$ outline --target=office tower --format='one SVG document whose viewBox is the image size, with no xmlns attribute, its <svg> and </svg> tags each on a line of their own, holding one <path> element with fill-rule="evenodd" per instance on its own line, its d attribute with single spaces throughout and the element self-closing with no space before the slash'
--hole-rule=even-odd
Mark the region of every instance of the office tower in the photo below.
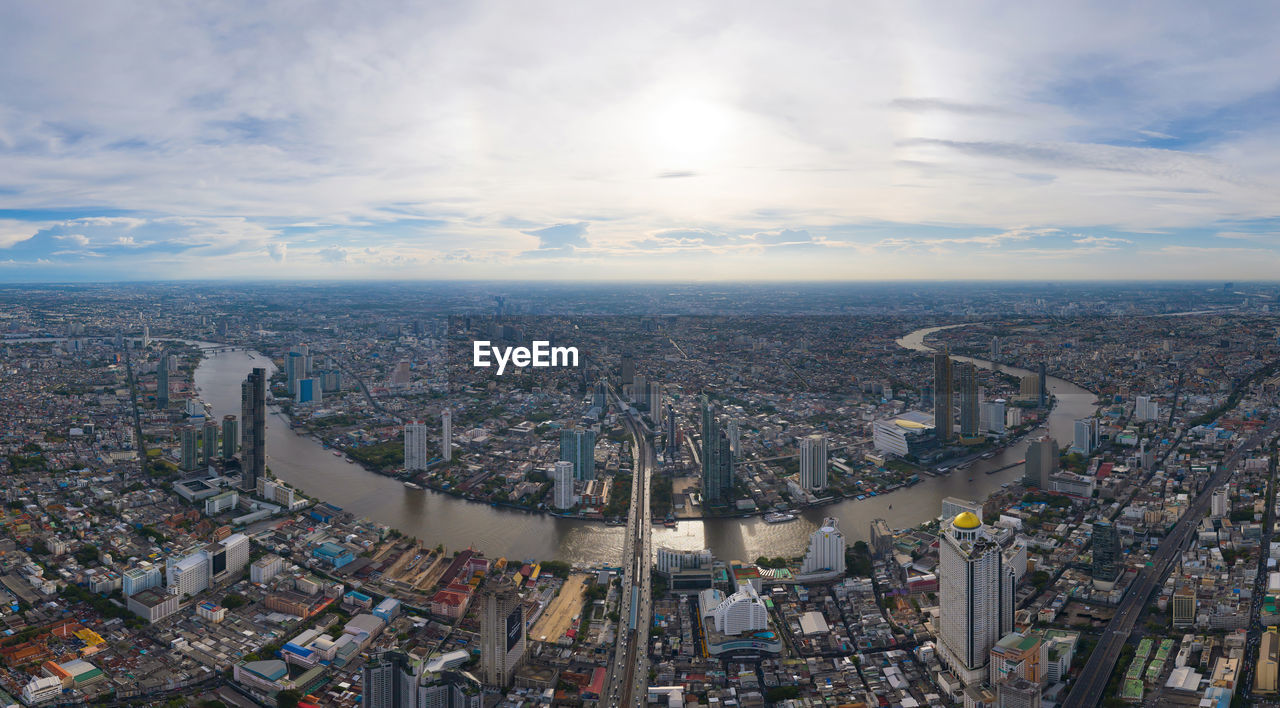
<svg viewBox="0 0 1280 708">
<path fill-rule="evenodd" d="M 157 365 L 156 407 L 163 410 L 169 406 L 169 357 L 167 353 L 162 351 L 159 358 Z"/>
<path fill-rule="evenodd" d="M 180 467 L 185 471 L 194 471 L 198 466 L 198 431 L 194 426 L 188 425 L 181 428 L 181 446 Z"/>
<path fill-rule="evenodd" d="M 826 488 L 828 467 L 827 442 L 824 436 L 817 434 L 802 438 L 800 442 L 799 485 L 806 490 L 816 489 L 820 490 Z"/>
<path fill-rule="evenodd" d="M 635 366 L 633 354 L 628 352 L 622 354 L 620 375 L 621 383 L 624 387 L 634 383 L 635 373 Z"/>
<path fill-rule="evenodd" d="M 952 363 L 948 353 L 944 350 L 934 354 L 934 415 L 935 433 L 939 442 L 946 443 L 951 441 L 953 436 L 952 414 L 953 398 L 952 371 Z"/>
<path fill-rule="evenodd" d="M 1118 579 L 1120 573 L 1122 561 L 1119 533 L 1114 525 L 1106 521 L 1095 521 L 1092 525 L 1091 547 L 1092 555 L 1091 574 L 1095 582 L 1112 583 Z"/>
<path fill-rule="evenodd" d="M 574 463 L 574 475 L 576 480 L 595 480 L 595 462 L 594 453 L 596 441 L 596 433 L 592 430 L 572 429 L 561 430 L 560 439 L 560 449 L 559 460 Z"/>
<path fill-rule="evenodd" d="M 734 480 L 733 459 L 729 438 L 725 431 L 721 429 L 715 415 L 715 411 L 707 396 L 703 395 L 700 399 L 702 418 L 702 493 L 705 506 L 717 507 L 730 505 Z"/>
<path fill-rule="evenodd" d="M 1045 363 L 1041 362 L 1038 366 L 1039 392 L 1039 406 L 1044 408 L 1047 404 L 1047 399 L 1048 395 L 1046 367 Z"/>
<path fill-rule="evenodd" d="M 1076 420 L 1074 424 L 1074 439 L 1070 450 L 1088 456 L 1097 448 L 1099 441 L 1099 430 L 1098 419 L 1090 417 Z"/>
<path fill-rule="evenodd" d="M 407 471 L 418 471 L 427 469 L 428 456 L 427 449 L 427 426 L 419 421 L 411 421 L 404 426 L 404 466 Z"/>
<path fill-rule="evenodd" d="M 452 460 L 452 417 L 450 409 L 444 409 L 441 414 L 441 424 L 442 428 L 441 437 L 441 457 L 446 463 Z"/>
<path fill-rule="evenodd" d="M 218 455 L 218 435 L 219 425 L 217 421 L 210 419 L 205 422 L 203 427 L 202 438 L 202 451 L 203 461 L 206 466 L 213 464 Z"/>
<path fill-rule="evenodd" d="M 990 343 L 990 359 L 994 361 L 998 360 L 1001 356 L 1001 342 L 999 336 L 993 336 Z"/>
<path fill-rule="evenodd" d="M 962 362 L 958 365 L 960 416 L 960 431 L 962 436 L 969 437 L 976 436 L 978 432 L 979 414 L 979 406 L 976 367 L 972 363 Z"/>
<path fill-rule="evenodd" d="M 554 486 L 553 495 L 555 508 L 563 510 L 572 507 L 574 503 L 574 463 L 565 460 L 555 462 L 553 477 Z"/>
<path fill-rule="evenodd" d="M 1217 518 L 1222 518 L 1228 516 L 1230 512 L 1230 508 L 1229 493 L 1227 487 L 1222 487 L 1213 491 L 1211 498 L 1211 516 Z"/>
<path fill-rule="evenodd" d="M 988 536 L 980 519 L 969 511 L 945 522 L 939 545 L 939 585 L 941 613 L 939 655 L 945 665 L 968 687 L 985 681 L 992 647 L 1013 628 L 1015 574 L 1006 566 L 1000 546 Z"/>
<path fill-rule="evenodd" d="M 1193 585 L 1183 585 L 1175 591 L 1172 599 L 1173 609 L 1173 615 L 1172 626 L 1177 627 L 1189 627 L 1196 621 L 1197 595 Z"/>
<path fill-rule="evenodd" d="M 1024 468 L 1023 485 L 1029 487 L 1037 487 L 1043 490 L 1050 489 L 1049 477 L 1057 471 L 1059 452 L 1058 446 L 1055 440 L 1049 436 L 1045 435 L 1029 444 L 1026 453 Z"/>
<path fill-rule="evenodd" d="M 985 432 L 999 435 L 1005 433 L 1007 412 L 1005 399 L 997 399 L 993 401 L 985 401 L 980 404 L 979 413 L 979 432 Z"/>
<path fill-rule="evenodd" d="M 504 689 L 510 685 L 515 672 L 523 660 L 526 644 L 526 632 L 523 605 L 517 593 L 508 586 L 498 587 L 494 584 L 481 590 L 481 679 L 487 687 Z"/>
<path fill-rule="evenodd" d="M 843 575 L 846 565 L 846 542 L 843 534 L 839 531 L 837 519 L 829 517 L 824 519 L 822 526 L 813 532 L 810 537 L 810 543 L 801 566 L 801 574 L 808 574 L 829 571 Z"/>
<path fill-rule="evenodd" d="M 597 381 L 593 388 L 592 397 L 592 408 L 599 408 L 602 412 L 608 407 L 607 398 L 607 388 L 604 381 Z"/>
<path fill-rule="evenodd" d="M 148 347 L 151 341 L 149 331 L 149 326 L 144 323 L 142 333 L 142 347 L 144 348 Z"/>
<path fill-rule="evenodd" d="M 239 426 L 238 421 L 235 415 L 227 415 L 223 417 L 222 426 L 222 457 L 224 462 L 231 459 L 235 455 L 238 450 L 239 436 Z"/>
<path fill-rule="evenodd" d="M 384 651 L 377 653 L 363 668 L 363 688 L 361 702 L 362 708 L 417 708 L 417 678 L 407 655 L 399 651 Z"/>
<path fill-rule="evenodd" d="M 1040 398 L 1040 380 L 1038 376 L 1034 374 L 1028 374 L 1020 377 L 1019 394 L 1026 400 L 1030 400 L 1034 399 L 1038 402 Z"/>
<path fill-rule="evenodd" d="M 728 437 L 730 445 L 730 452 L 736 460 L 740 454 L 740 439 L 741 435 L 738 421 L 735 419 L 728 419 L 726 427 L 726 433 Z"/>
<path fill-rule="evenodd" d="M 241 445 L 242 489 L 252 492 L 257 490 L 257 481 L 265 476 L 266 414 L 265 402 L 266 398 L 267 376 L 265 368 L 254 368 L 242 384 L 241 419 Z"/>
<path fill-rule="evenodd" d="M 647 403 L 646 399 L 648 382 L 646 377 L 642 374 L 636 374 L 633 379 L 630 389 L 630 397 L 633 404 L 639 409 L 643 409 Z"/>
</svg>

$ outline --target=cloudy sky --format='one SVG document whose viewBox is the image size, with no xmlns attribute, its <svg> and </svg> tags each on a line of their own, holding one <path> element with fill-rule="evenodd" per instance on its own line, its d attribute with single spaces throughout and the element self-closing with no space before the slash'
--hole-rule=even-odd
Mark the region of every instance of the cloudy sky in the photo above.
<svg viewBox="0 0 1280 708">
<path fill-rule="evenodd" d="M 8 3 L 0 11 L 0 282 L 230 277 L 273 278 L 774 279 L 992 278 L 1277 278 L 1280 253 L 1280 5 L 1185 3 L 536 3 Z"/>
</svg>

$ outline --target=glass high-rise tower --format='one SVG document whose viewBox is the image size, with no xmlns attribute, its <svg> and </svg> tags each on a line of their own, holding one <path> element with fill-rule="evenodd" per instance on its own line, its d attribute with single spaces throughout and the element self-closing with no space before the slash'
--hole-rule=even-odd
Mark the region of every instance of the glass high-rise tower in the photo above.
<svg viewBox="0 0 1280 708">
<path fill-rule="evenodd" d="M 933 393 L 935 433 L 939 442 L 946 443 L 952 440 L 953 433 L 952 418 L 953 394 L 952 371 L 952 362 L 947 352 L 944 350 L 934 354 L 934 389 Z"/>
<path fill-rule="evenodd" d="M 707 396 L 703 395 L 700 399 L 702 419 L 702 493 L 705 506 L 726 506 L 731 503 L 734 477 L 732 447 L 728 434 L 721 428 L 715 415 L 715 411 Z"/>
<path fill-rule="evenodd" d="M 265 407 L 267 376 L 265 368 L 254 368 L 242 384 L 241 416 L 242 488 L 249 491 L 256 490 L 258 480 L 265 476 L 266 411 Z"/>
</svg>

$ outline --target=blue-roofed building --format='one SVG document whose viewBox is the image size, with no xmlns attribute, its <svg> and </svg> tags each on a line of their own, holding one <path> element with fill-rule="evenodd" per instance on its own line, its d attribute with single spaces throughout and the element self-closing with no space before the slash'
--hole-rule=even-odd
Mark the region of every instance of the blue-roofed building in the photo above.
<svg viewBox="0 0 1280 708">
<path fill-rule="evenodd" d="M 340 568 L 354 561 L 356 556 L 351 549 L 333 542 L 326 542 L 312 550 L 312 556 L 336 569 Z"/>
<path fill-rule="evenodd" d="M 387 598 L 380 603 L 372 610 L 372 614 L 380 618 L 388 624 L 399 614 L 401 604 L 399 600 L 392 598 Z"/>
</svg>

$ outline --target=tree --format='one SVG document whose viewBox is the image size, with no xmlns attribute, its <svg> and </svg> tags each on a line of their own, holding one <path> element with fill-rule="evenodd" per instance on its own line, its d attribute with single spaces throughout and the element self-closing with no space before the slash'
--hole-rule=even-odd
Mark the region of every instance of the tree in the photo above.
<svg viewBox="0 0 1280 708">
<path fill-rule="evenodd" d="M 302 697 L 298 691 L 290 689 L 281 691 L 277 694 L 277 708 L 297 708 Z"/>
<path fill-rule="evenodd" d="M 235 609 L 245 605 L 248 601 L 245 597 L 237 593 L 229 592 L 224 597 L 222 601 L 222 606 L 227 609 Z"/>
</svg>

